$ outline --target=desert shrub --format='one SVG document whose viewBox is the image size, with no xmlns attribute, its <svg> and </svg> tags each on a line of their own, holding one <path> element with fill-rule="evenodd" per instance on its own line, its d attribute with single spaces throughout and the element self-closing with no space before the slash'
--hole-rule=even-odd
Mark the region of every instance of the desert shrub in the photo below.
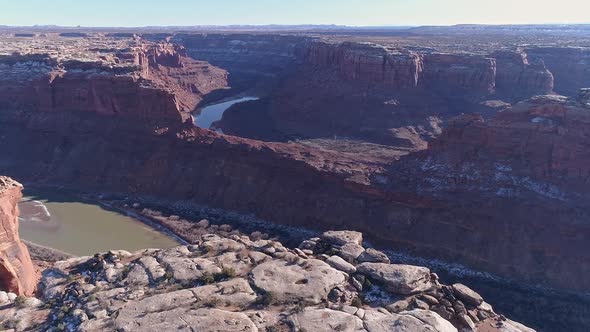
<svg viewBox="0 0 590 332">
<path fill-rule="evenodd" d="M 222 269 L 221 273 L 218 275 L 218 279 L 223 279 L 221 280 L 229 279 L 233 278 L 237 276 L 237 274 L 234 268 L 224 266 Z"/>
<path fill-rule="evenodd" d="M 276 301 L 276 297 L 274 293 L 270 291 L 268 291 L 259 296 L 257 300 L 257 303 L 261 305 L 268 306 L 274 304 Z"/>
<path fill-rule="evenodd" d="M 362 299 L 358 296 L 355 296 L 352 300 L 351 305 L 355 307 L 360 308 L 362 307 L 363 303 Z"/>
<path fill-rule="evenodd" d="M 200 282 L 204 284 L 211 284 L 215 282 L 215 276 L 209 272 L 203 272 L 202 276 L 199 279 Z"/>
<path fill-rule="evenodd" d="M 219 303 L 219 299 L 215 297 L 211 297 L 204 301 L 202 305 L 208 308 L 212 308 L 217 307 Z"/>
<path fill-rule="evenodd" d="M 19 295 L 15 298 L 14 303 L 17 307 L 21 308 L 25 306 L 26 299 L 27 298 L 21 295 Z"/>
</svg>

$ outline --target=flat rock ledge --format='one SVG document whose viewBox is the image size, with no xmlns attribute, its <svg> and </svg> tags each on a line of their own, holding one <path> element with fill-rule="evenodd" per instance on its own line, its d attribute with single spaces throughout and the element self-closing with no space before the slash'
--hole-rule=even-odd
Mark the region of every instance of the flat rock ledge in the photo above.
<svg viewBox="0 0 590 332">
<path fill-rule="evenodd" d="M 78 257 L 58 262 L 41 274 L 39 298 L 26 298 L 0 293 L 0 313 L 1 329 L 8 331 L 158 331 L 361 331 L 374 332 L 397 331 L 455 332 L 462 331 L 482 331 L 529 332 L 533 330 L 497 314 L 476 292 L 465 285 L 444 286 L 428 268 L 391 263 L 384 253 L 362 246 L 362 233 L 337 231 L 304 241 L 299 248 L 288 248 L 274 240 L 252 240 L 248 236 L 204 234 L 196 244 L 168 249 L 147 249 L 136 252 L 112 251 L 88 257 Z"/>
</svg>

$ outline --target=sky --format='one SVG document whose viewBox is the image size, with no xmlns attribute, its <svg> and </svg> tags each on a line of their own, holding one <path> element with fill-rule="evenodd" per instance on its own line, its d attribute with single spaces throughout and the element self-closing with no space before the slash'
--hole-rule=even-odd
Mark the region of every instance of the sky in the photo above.
<svg viewBox="0 0 590 332">
<path fill-rule="evenodd" d="M 151 26 L 229 25 L 233 24 L 254 25 L 279 24 L 331 24 L 359 26 L 433 25 L 472 24 L 522 24 L 545 23 L 590 23 L 590 0 L 0 0 L 0 25 L 36 25 L 91 26 L 95 27 L 114 26 L 120 27 Z"/>
</svg>

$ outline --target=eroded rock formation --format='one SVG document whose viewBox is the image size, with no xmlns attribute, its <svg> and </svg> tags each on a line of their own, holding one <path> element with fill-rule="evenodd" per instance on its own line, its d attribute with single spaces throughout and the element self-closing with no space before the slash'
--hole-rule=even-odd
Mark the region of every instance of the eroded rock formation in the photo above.
<svg viewBox="0 0 590 332">
<path fill-rule="evenodd" d="M 0 54 L 0 108 L 15 110 L 33 110 L 49 114 L 62 111 L 89 112 L 105 115 L 115 115 L 150 125 L 164 126 L 190 119 L 190 114 L 204 94 L 226 86 L 227 73 L 223 70 L 187 57 L 183 48 L 167 43 L 151 43 L 137 39 L 96 39 L 87 40 L 71 39 L 58 39 L 42 50 L 30 49 L 28 42 L 17 41 L 5 43 L 3 50 L 10 50 L 11 54 Z"/>
<path fill-rule="evenodd" d="M 196 128 L 182 119 L 185 112 L 178 106 L 158 106 L 175 100 L 180 90 L 169 91 L 159 86 L 157 79 L 131 78 L 137 73 L 89 75 L 103 68 L 84 70 L 78 79 L 82 87 L 125 79 L 137 89 L 137 82 L 148 86 L 150 95 L 167 97 L 140 109 L 133 94 L 120 113 L 105 110 L 88 100 L 115 100 L 121 90 L 96 89 L 96 99 L 87 99 L 88 93 L 74 104 L 55 97 L 55 103 L 44 104 L 45 93 L 35 94 L 34 83 L 47 82 L 32 67 L 25 71 L 37 79 L 18 81 L 13 90 L 16 99 L 2 98 L 14 107 L 2 107 L 0 145 L 4 156 L 0 161 L 0 171 L 34 181 L 56 183 L 89 189 L 127 192 L 187 200 L 215 207 L 251 213 L 268 220 L 289 224 L 317 227 L 353 226 L 382 244 L 420 254 L 461 262 L 502 275 L 532 280 L 563 288 L 590 289 L 584 276 L 588 266 L 574 263 L 585 258 L 584 239 L 575 236 L 586 231 L 577 225 L 584 225 L 587 170 L 585 108 L 561 97 L 536 98 L 500 113 L 490 126 L 477 117 L 463 132 L 460 122 L 452 126 L 426 151 L 397 160 L 401 154 L 384 154 L 382 150 L 344 153 L 298 144 L 267 143 L 223 135 Z M 529 234 L 528 241 L 509 241 L 500 254 L 494 247 L 512 234 Z M 29 63 L 18 61 L 4 66 L 6 77 Z M 158 65 L 161 74 L 188 66 L 171 59 L 172 67 Z M 551 239 L 530 235 L 530 227 L 543 229 Z M 430 131 L 422 127 L 415 127 L 408 136 Z M 547 215 L 556 215 L 560 222 L 548 221 Z M 208 89 L 211 80 L 198 80 Z M 534 209 L 520 209 L 524 201 Z M 212 73 L 213 83 L 219 77 L 213 68 Z M 333 89 L 340 89 L 347 84 L 339 82 Z M 480 208 L 473 209 L 465 202 L 472 202 Z M 435 119 L 423 126 L 437 126 Z M 463 238 L 459 243 L 449 239 Z M 38 105 L 51 105 L 49 110 Z M 164 80 L 174 80 L 172 74 Z M 39 97 L 25 99 L 25 95 Z"/>
<path fill-rule="evenodd" d="M 36 288 L 36 277 L 34 269 L 27 247 L 20 240 L 18 229 L 18 208 L 17 204 L 22 196 L 22 185 L 15 181 L 5 176 L 0 176 L 0 291 L 9 292 L 19 295 L 25 295 L 32 296 Z"/>
<path fill-rule="evenodd" d="M 456 227 L 462 227 L 464 232 L 485 235 L 487 244 L 482 243 L 474 236 L 470 245 L 465 242 L 445 248 L 451 256 L 473 245 L 479 247 L 479 253 L 488 252 L 478 258 L 483 266 L 496 259 L 503 261 L 503 270 L 523 275 L 533 271 L 538 280 L 551 280 L 562 287 L 578 287 L 586 290 L 590 285 L 584 275 L 590 272 L 588 264 L 575 264 L 587 260 L 583 249 L 590 229 L 587 223 L 590 173 L 590 155 L 588 151 L 590 123 L 590 110 L 588 106 L 562 96 L 539 96 L 518 104 L 487 121 L 477 115 L 465 115 L 452 121 L 439 139 L 432 142 L 428 150 L 405 157 L 393 166 L 386 181 L 390 191 L 407 190 L 431 201 L 433 205 L 448 204 L 452 211 L 464 211 L 455 216 Z M 487 220 L 476 225 L 473 220 Z M 477 209 L 469 208 L 470 204 L 477 205 Z"/>
<path fill-rule="evenodd" d="M 375 332 L 398 331 L 435 331 L 440 332 L 475 331 L 496 331 L 533 332 L 533 330 L 501 316 L 473 290 L 462 284 L 444 285 L 427 268 L 387 263 L 360 263 L 341 251 L 347 244 L 361 247 L 362 235 L 356 232 L 337 231 L 304 241 L 299 248 L 289 249 L 277 241 L 260 239 L 254 240 L 240 234 L 225 236 L 205 234 L 192 245 L 168 249 L 146 249 L 134 253 L 115 251 L 61 261 L 43 272 L 41 300 L 29 299 L 17 303 L 11 302 L 0 309 L 0 318 L 8 328 L 40 330 L 94 331 L 103 330 L 132 331 L 190 330 L 207 331 L 362 331 Z M 334 260 L 345 257 L 354 271 L 344 271 Z M 350 234 L 360 241 L 350 241 Z"/>
<path fill-rule="evenodd" d="M 30 54 L 3 56 L 0 125 L 0 171 L 23 179 L 99 191 L 115 191 L 187 201 L 255 215 L 279 223 L 322 228 L 354 228 L 365 232 L 375 243 L 414 254 L 445 259 L 518 280 L 581 291 L 589 289 L 587 259 L 587 170 L 587 91 L 580 94 L 579 101 L 556 96 L 534 98 L 497 115 L 490 123 L 474 115 L 452 121 L 439 140 L 431 143 L 429 149 L 400 158 L 400 154 L 427 148 L 425 136 L 430 140 L 440 132 L 440 119 L 432 116 L 431 109 L 416 110 L 409 108 L 422 96 L 398 90 L 399 98 L 391 98 L 391 88 L 341 78 L 338 68 L 296 73 L 285 84 L 279 99 L 269 98 L 262 102 L 282 104 L 281 110 L 299 127 L 312 132 L 323 132 L 326 121 L 335 127 L 350 126 L 350 117 L 338 117 L 338 110 L 362 122 L 363 132 L 384 136 L 370 128 L 390 128 L 397 145 L 405 145 L 404 153 L 387 155 L 379 147 L 369 152 L 363 147 L 354 152 L 341 152 L 300 144 L 266 143 L 193 128 L 187 118 L 187 105 L 203 94 L 195 91 L 185 100 L 181 95 L 192 90 L 190 82 L 194 75 L 183 71 L 190 66 L 172 52 L 183 52 L 178 46 L 148 44 L 138 48 L 154 47 L 154 55 L 146 55 L 146 63 L 164 53 L 161 65 L 144 67 L 135 61 L 135 53 L 126 61 L 109 51 L 102 52 L 107 61 L 65 61 L 60 57 Z M 452 65 L 441 65 L 447 72 L 456 70 L 457 85 L 469 84 L 470 90 L 488 93 L 491 59 L 465 57 L 474 63 L 465 71 Z M 195 90 L 208 91 L 222 83 L 226 73 L 203 63 Z M 386 265 L 387 261 L 378 254 L 357 246 L 347 245 L 348 258 L 362 252 L 362 261 Z M 444 110 L 446 94 L 430 96 Z M 330 262 L 351 272 L 353 268 L 334 258 Z M 383 117 L 368 118 L 365 112 L 382 112 Z M 120 81 L 125 82 L 122 88 L 102 88 Z M 365 77 L 376 68 L 358 71 Z M 531 77 L 524 61 L 523 77 Z M 327 97 L 316 97 L 320 86 Z M 77 90 L 98 84 L 101 88 Z M 417 113 L 425 119 L 417 125 Z M 288 113 L 295 109 L 310 113 Z M 364 111 L 349 112 L 355 106 Z M 301 126 L 301 119 L 307 119 L 307 126 Z M 306 103 L 297 102 L 307 95 Z"/>
</svg>

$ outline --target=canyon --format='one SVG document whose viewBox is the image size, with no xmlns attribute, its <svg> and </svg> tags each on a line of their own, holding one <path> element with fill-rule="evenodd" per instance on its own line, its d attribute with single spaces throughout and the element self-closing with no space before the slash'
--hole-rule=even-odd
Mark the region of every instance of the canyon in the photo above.
<svg viewBox="0 0 590 332">
<path fill-rule="evenodd" d="M 590 290 L 587 242 L 590 231 L 588 223 L 590 111 L 587 88 L 590 84 L 590 53 L 586 39 L 555 45 L 550 37 L 536 36 L 534 42 L 520 44 L 508 37 L 470 36 L 457 45 L 456 35 L 443 38 L 390 36 L 324 35 L 313 33 L 152 33 L 125 34 L 86 32 L 82 37 L 47 33 L 27 37 L 3 36 L 0 60 L 0 172 L 24 182 L 89 191 L 148 196 L 195 203 L 255 216 L 275 223 L 321 230 L 352 229 L 363 232 L 371 244 L 407 254 L 453 262 L 523 283 L 584 294 Z M 231 106 L 216 124 L 225 134 L 194 127 L 191 114 L 208 103 L 246 94 L 260 98 Z M 582 330 L 589 320 L 584 300 L 563 310 L 578 313 L 579 321 L 569 322 L 572 330 Z M 551 316 L 542 325 L 556 327 L 559 318 Z M 543 308 L 530 315 L 540 320 Z"/>
<path fill-rule="evenodd" d="M 528 332 L 535 331 L 498 313 L 478 293 L 463 284 L 444 285 L 429 268 L 391 263 L 384 253 L 371 248 L 364 248 L 362 233 L 349 231 L 330 231 L 304 241 L 297 248 L 289 249 L 276 240 L 249 237 L 228 227 L 216 230 L 200 221 L 205 232 L 192 244 L 166 249 L 143 249 L 132 253 L 124 250 L 113 250 L 91 256 L 75 257 L 56 262 L 42 272 L 37 297 L 28 297 L 0 291 L 0 320 L 2 329 L 12 331 L 158 331 L 162 329 L 222 331 L 264 331 L 273 330 L 296 331 L 358 331 L 381 332 L 397 330 L 456 332 L 460 329 Z M 22 186 L 3 176 L 3 187 L 18 195 Z M 0 199 L 1 204 L 16 209 L 16 202 L 4 194 Z M 3 260 L 1 267 L 10 267 Z M 25 276 L 19 275 L 19 280 L 25 280 Z"/>
</svg>

